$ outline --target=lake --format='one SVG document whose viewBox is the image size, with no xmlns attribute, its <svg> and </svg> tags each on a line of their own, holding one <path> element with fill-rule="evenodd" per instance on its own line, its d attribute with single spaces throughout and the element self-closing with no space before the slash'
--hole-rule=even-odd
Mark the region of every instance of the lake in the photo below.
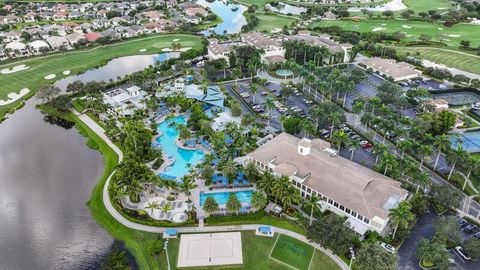
<svg viewBox="0 0 480 270">
<path fill-rule="evenodd" d="M 248 9 L 245 6 L 237 4 L 228 4 L 222 1 L 217 0 L 211 3 L 204 0 L 200 0 L 196 2 L 197 4 L 211 9 L 211 11 L 223 20 L 223 22 L 212 28 L 208 30 L 203 31 L 202 33 L 207 36 L 209 35 L 211 30 L 217 34 L 222 35 L 226 33 L 229 34 L 240 33 L 242 26 L 247 24 L 246 17 L 242 14 Z"/>
<path fill-rule="evenodd" d="M 179 56 L 180 52 L 168 52 L 170 53 L 165 53 L 150 55 L 135 55 L 116 58 L 110 61 L 105 65 L 101 67 L 89 70 L 82 74 L 67 77 L 56 82 L 55 85 L 61 89 L 65 89 L 67 85 L 77 80 L 84 82 L 97 81 L 105 81 L 116 80 L 120 77 L 122 77 L 144 69 L 151 65 L 171 59 Z"/>
<path fill-rule="evenodd" d="M 55 269 L 98 269 L 102 261 L 111 249 L 114 242 L 113 238 L 93 219 L 86 203 L 90 198 L 92 190 L 102 174 L 103 162 L 100 153 L 87 147 L 86 141 L 70 123 L 50 118 L 44 121 L 44 117 L 35 107 L 35 97 L 26 102 L 25 107 L 15 113 L 0 125 L 0 262 L 0 270 Z"/>
</svg>

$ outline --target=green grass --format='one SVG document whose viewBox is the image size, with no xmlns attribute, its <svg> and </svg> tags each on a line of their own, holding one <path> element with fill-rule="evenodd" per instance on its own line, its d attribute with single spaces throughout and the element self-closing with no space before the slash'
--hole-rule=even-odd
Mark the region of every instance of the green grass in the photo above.
<svg viewBox="0 0 480 270">
<path fill-rule="evenodd" d="M 305 231 L 301 226 L 297 225 L 286 219 L 279 218 L 265 213 L 265 212 L 260 211 L 253 214 L 246 215 L 232 216 L 226 216 L 210 217 L 205 220 L 207 226 L 218 226 L 222 225 L 225 226 L 229 225 L 250 224 L 259 224 L 270 225 L 285 229 L 296 232 L 300 234 L 305 235 Z"/>
<path fill-rule="evenodd" d="M 469 40 L 471 43 L 471 47 L 478 47 L 480 44 L 480 35 L 476 34 L 480 31 L 480 25 L 462 24 L 457 24 L 451 27 L 444 27 L 441 22 L 432 23 L 421 21 L 407 21 L 397 20 L 374 19 L 370 20 L 363 20 L 359 21 L 347 20 L 324 20 L 312 23 L 309 27 L 314 27 L 318 26 L 322 27 L 333 26 L 338 26 L 346 30 L 362 32 L 372 32 L 381 28 L 381 31 L 386 33 L 403 32 L 406 34 L 404 41 L 417 41 L 422 33 L 431 36 L 431 41 L 440 41 L 440 35 L 445 35 L 443 42 L 449 46 L 457 48 L 462 40 Z M 412 27 L 407 29 L 403 26 Z"/>
<path fill-rule="evenodd" d="M 35 92 L 42 86 L 52 82 L 44 79 L 47 74 L 57 74 L 56 79 L 61 79 L 67 77 L 61 73 L 66 70 L 71 70 L 72 74 L 79 74 L 89 69 L 100 65 L 114 58 L 130 55 L 143 54 L 152 54 L 161 52 L 162 48 L 170 47 L 173 39 L 178 39 L 183 47 L 201 48 L 202 44 L 200 37 L 189 35 L 173 34 L 171 35 L 158 35 L 135 39 L 119 43 L 115 43 L 104 47 L 98 47 L 86 50 L 78 50 L 61 54 L 56 54 L 45 57 L 37 57 L 30 59 L 23 60 L 8 64 L 1 65 L 0 69 L 7 68 L 11 68 L 17 65 L 24 64 L 30 67 L 29 69 L 9 74 L 4 74 L 0 75 L 0 99 L 5 99 L 10 92 L 18 92 L 23 88 L 29 88 L 31 92 Z M 17 101 L 8 105 L 0 106 L 0 117 L 12 108 L 23 99 Z M 139 53 L 139 49 L 146 49 L 146 52 Z"/>
<path fill-rule="evenodd" d="M 435 62 L 435 63 L 444 64 L 451 67 L 474 73 L 480 74 L 480 57 L 475 55 L 448 49 L 431 47 L 394 47 L 398 52 L 405 55 L 408 53 L 413 56 L 419 54 L 419 57 Z"/>
<path fill-rule="evenodd" d="M 430 10 L 436 10 L 438 13 L 442 13 L 447 11 L 450 9 L 454 8 L 451 1 L 447 0 L 403 0 L 403 2 L 408 8 L 413 10 L 417 16 L 419 12 L 427 12 Z"/>
<path fill-rule="evenodd" d="M 232 1 L 237 2 L 244 5 L 248 6 L 253 5 L 257 5 L 260 9 L 264 9 L 263 8 L 266 4 L 270 2 L 275 2 L 271 0 L 234 0 Z"/>
<path fill-rule="evenodd" d="M 280 29 L 282 29 L 284 25 L 285 26 L 289 26 L 294 22 L 296 21 L 296 18 L 290 16 L 262 13 L 256 13 L 255 15 L 259 20 L 259 24 L 252 31 L 269 32 L 275 28 Z"/>
<path fill-rule="evenodd" d="M 280 235 L 277 240 L 273 250 L 272 251 L 270 257 L 293 267 L 300 270 L 308 270 L 313 254 L 314 248 L 307 244 L 298 240 L 284 235 Z"/>
<path fill-rule="evenodd" d="M 170 239 L 168 246 L 169 258 L 172 269 L 192 270 L 221 269 L 228 269 L 249 270 L 253 269 L 258 270 L 291 270 L 292 267 L 279 262 L 274 259 L 270 258 L 270 254 L 278 237 L 287 241 L 298 241 L 287 236 L 282 235 L 270 238 L 268 237 L 256 236 L 254 231 L 241 231 L 242 237 L 243 265 L 234 265 L 211 267 L 176 268 L 180 239 Z M 339 270 L 340 268 L 334 261 L 320 251 L 317 250 L 314 254 L 312 261 L 312 265 L 309 269 L 316 270 Z M 164 251 L 160 256 L 160 269 L 167 269 L 166 254 Z M 314 248 L 300 241 L 301 246 L 306 245 L 309 250 L 310 258 L 311 258 Z M 307 268 L 310 261 L 308 259 Z M 288 263 L 292 264 L 289 260 Z"/>
<path fill-rule="evenodd" d="M 332 260 L 326 255 L 322 252 L 317 250 L 314 250 L 314 254 L 311 262 L 310 269 L 315 270 L 340 270 L 341 268 Z"/>
</svg>

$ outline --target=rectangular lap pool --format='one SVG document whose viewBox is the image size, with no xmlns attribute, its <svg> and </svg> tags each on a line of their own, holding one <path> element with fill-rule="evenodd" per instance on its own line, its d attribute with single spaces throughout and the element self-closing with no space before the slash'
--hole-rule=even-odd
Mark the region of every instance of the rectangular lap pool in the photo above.
<svg viewBox="0 0 480 270">
<path fill-rule="evenodd" d="M 213 197 L 218 204 L 221 205 L 226 205 L 229 196 L 232 192 L 225 192 L 209 193 L 205 193 L 201 192 L 200 195 L 200 206 L 203 206 L 205 199 L 209 197 Z M 253 191 L 252 190 L 248 190 L 246 191 L 240 191 L 234 192 L 237 197 L 242 204 L 246 203 L 250 205 Z"/>
</svg>

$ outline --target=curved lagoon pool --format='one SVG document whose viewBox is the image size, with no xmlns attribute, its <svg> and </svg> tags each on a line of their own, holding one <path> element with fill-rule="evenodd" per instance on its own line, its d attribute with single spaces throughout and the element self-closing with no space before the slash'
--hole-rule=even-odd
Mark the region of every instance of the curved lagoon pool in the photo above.
<svg viewBox="0 0 480 270">
<path fill-rule="evenodd" d="M 227 201 L 231 192 L 225 192 L 209 193 L 205 193 L 201 192 L 200 195 L 200 206 L 203 206 L 205 200 L 209 197 L 213 197 L 218 204 L 221 205 L 226 205 Z M 249 205 L 251 204 L 251 200 L 253 191 L 252 190 L 248 190 L 246 191 L 242 191 L 234 192 L 237 197 L 242 204 L 246 203 Z"/>
<path fill-rule="evenodd" d="M 175 141 L 179 134 L 176 128 L 176 124 L 185 124 L 185 116 L 179 116 L 167 120 L 159 124 L 157 128 L 162 135 L 156 138 L 156 142 L 154 143 L 154 147 L 160 147 L 163 153 L 169 157 L 172 157 L 176 161 L 165 170 L 167 171 L 160 173 L 163 175 L 178 179 L 187 174 L 189 170 L 188 164 L 193 166 L 200 162 L 204 157 L 204 152 L 201 150 L 187 150 L 177 147 Z M 172 122 L 176 122 L 173 125 Z"/>
</svg>

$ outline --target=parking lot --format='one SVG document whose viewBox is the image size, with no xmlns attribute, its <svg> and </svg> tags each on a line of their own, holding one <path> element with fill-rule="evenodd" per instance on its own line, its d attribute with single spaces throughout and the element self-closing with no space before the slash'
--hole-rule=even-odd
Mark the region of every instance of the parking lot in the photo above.
<svg viewBox="0 0 480 270">
<path fill-rule="evenodd" d="M 250 85 L 249 81 L 238 82 L 238 87 L 236 91 L 233 91 L 232 87 L 235 83 L 226 84 L 227 89 L 236 97 L 243 100 L 244 105 L 248 103 L 249 109 L 257 113 L 258 115 L 267 114 L 270 120 L 269 125 L 278 130 L 281 130 L 281 126 L 280 117 L 283 115 L 287 117 L 294 115 L 310 118 L 309 111 L 316 102 L 305 99 L 303 93 L 299 91 L 292 91 L 293 94 L 289 96 L 284 100 L 280 100 L 280 92 L 282 88 L 282 85 L 273 83 L 268 83 L 265 85 L 257 85 L 258 93 L 253 96 L 249 91 Z M 375 159 L 371 152 L 371 148 L 365 149 L 360 145 L 354 152 L 353 161 L 357 162 L 369 167 L 374 167 Z M 269 111 L 265 109 L 265 103 L 268 98 L 274 100 L 275 107 Z M 345 149 L 341 149 L 340 156 L 350 159 L 351 157 L 351 151 Z M 351 129 L 347 133 L 359 142 L 364 140 L 360 136 L 354 137 L 356 135 Z M 330 126 L 319 127 L 319 129 L 330 130 Z M 330 135 L 329 133 L 322 137 L 326 139 Z"/>
</svg>

